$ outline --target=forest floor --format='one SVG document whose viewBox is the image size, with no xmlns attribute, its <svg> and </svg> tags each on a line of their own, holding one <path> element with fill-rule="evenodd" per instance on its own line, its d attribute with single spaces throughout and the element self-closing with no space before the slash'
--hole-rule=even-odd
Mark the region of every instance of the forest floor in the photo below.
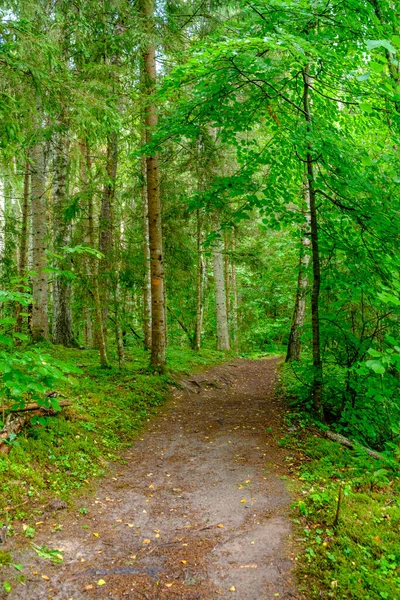
<svg viewBox="0 0 400 600">
<path fill-rule="evenodd" d="M 288 475 L 286 451 L 279 447 L 278 441 L 282 436 L 284 407 L 274 393 L 277 376 L 276 367 L 277 359 L 255 360 L 237 359 L 185 379 L 130 449 L 122 453 L 122 461 L 110 464 L 108 474 L 89 495 L 81 496 L 75 509 L 58 510 L 54 503 L 36 524 L 35 548 L 41 548 L 42 557 L 17 538 L 9 542 L 14 562 L 21 566 L 25 575 L 24 582 L 13 587 L 11 596 L 17 600 L 165 599 L 206 600 L 213 598 L 235 598 L 243 600 L 298 599 L 293 571 L 295 551 L 288 514 L 290 499 L 284 480 Z M 61 551 L 63 562 L 54 564 L 43 556 L 44 547 Z"/>
</svg>

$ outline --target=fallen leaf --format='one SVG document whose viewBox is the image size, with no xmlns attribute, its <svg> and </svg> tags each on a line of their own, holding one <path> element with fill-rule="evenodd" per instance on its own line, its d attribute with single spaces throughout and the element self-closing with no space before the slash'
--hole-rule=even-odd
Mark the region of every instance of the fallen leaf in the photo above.
<svg viewBox="0 0 400 600">
<path fill-rule="evenodd" d="M 187 564 L 187 561 L 185 560 L 181 560 L 182 565 L 183 564 Z"/>
<path fill-rule="evenodd" d="M 106 583 L 106 581 L 102 579 L 101 579 L 97 581 L 97 585 L 100 586 L 105 585 Z"/>
<path fill-rule="evenodd" d="M 247 501 L 245 498 L 241 500 L 240 503 L 246 503 Z"/>
<path fill-rule="evenodd" d="M 49 581 L 50 579 L 47 575 L 43 575 L 41 576 L 45 581 Z"/>
<path fill-rule="evenodd" d="M 93 589 L 94 586 L 90 584 L 88 586 L 87 584 L 84 588 L 85 591 L 89 591 L 89 590 Z"/>
<path fill-rule="evenodd" d="M 143 544 L 150 544 L 151 542 L 151 540 L 149 539 L 144 539 L 143 542 Z"/>
<path fill-rule="evenodd" d="M 173 583 L 166 583 L 165 586 L 169 588 L 172 587 Z"/>
<path fill-rule="evenodd" d="M 229 591 L 233 592 L 237 591 L 236 590 L 235 586 L 231 586 L 229 589 Z"/>
<path fill-rule="evenodd" d="M 224 525 L 221 523 L 220 523 L 216 526 L 219 528 L 224 528 Z"/>
<path fill-rule="evenodd" d="M 152 484 L 150 484 L 149 487 L 149 489 L 154 489 L 154 485 Z"/>
<path fill-rule="evenodd" d="M 93 536 L 98 537 L 99 537 L 99 534 L 95 532 L 94 531 Z"/>
<path fill-rule="evenodd" d="M 135 525 L 131 523 L 126 523 L 126 525 L 129 525 L 127 526 L 133 528 L 134 526 Z"/>
</svg>

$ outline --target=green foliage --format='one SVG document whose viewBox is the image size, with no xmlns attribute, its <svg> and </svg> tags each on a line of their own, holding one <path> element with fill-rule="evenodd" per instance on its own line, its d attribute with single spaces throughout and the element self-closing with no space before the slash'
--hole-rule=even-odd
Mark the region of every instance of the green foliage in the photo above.
<svg viewBox="0 0 400 600">
<path fill-rule="evenodd" d="M 15 331 L 16 318 L 8 316 L 10 304 L 13 308 L 15 301 L 27 307 L 31 300 L 27 293 L 0 291 L 0 304 L 4 315 L 0 320 L 0 404 L 22 409 L 27 401 L 33 401 L 44 407 L 59 410 L 59 403 L 57 398 L 46 397 L 46 394 L 67 378 L 67 373 L 80 373 L 79 369 L 71 364 L 67 364 L 53 357 L 41 348 L 24 347 L 20 344 L 30 338 L 26 335 Z"/>
</svg>

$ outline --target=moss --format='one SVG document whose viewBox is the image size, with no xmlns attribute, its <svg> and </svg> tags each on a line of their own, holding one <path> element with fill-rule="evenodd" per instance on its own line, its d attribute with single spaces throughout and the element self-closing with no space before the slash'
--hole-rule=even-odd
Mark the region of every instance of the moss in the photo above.
<svg viewBox="0 0 400 600">
<path fill-rule="evenodd" d="M 0 550 L 0 566 L 4 566 L 9 565 L 12 563 L 12 557 L 11 553 L 3 550 Z"/>
<path fill-rule="evenodd" d="M 300 454 L 300 460 L 297 468 L 298 480 L 294 490 L 298 497 L 294 509 L 299 537 L 303 538 L 302 549 L 297 559 L 300 588 L 310 598 L 325 598 L 367 600 L 380 600 L 400 598 L 400 508 L 396 500 L 400 495 L 400 484 L 399 473 L 365 454 L 352 451 L 328 440 L 316 438 L 305 430 L 292 440 L 292 451 L 295 447 Z M 334 526 L 340 489 L 341 498 L 338 525 Z"/>
<path fill-rule="evenodd" d="M 49 497 L 56 496 L 68 500 L 73 492 L 88 485 L 89 481 L 104 474 L 104 466 L 108 461 L 117 459 L 121 451 L 132 443 L 143 425 L 160 404 L 164 402 L 169 392 L 169 384 L 179 377 L 181 372 L 191 372 L 221 361 L 225 355 L 213 351 L 193 352 L 189 350 L 168 349 L 168 371 L 161 376 L 148 371 L 148 354 L 139 348 L 127 353 L 126 369 L 120 370 L 113 368 L 106 370 L 99 368 L 97 351 L 56 348 L 49 349 L 55 358 L 80 366 L 82 373 L 73 380 L 67 381 L 58 391 L 73 401 L 73 405 L 54 417 L 49 417 L 46 427 L 36 426 L 29 427 L 14 441 L 10 455 L 0 455 L 0 524 L 6 520 L 5 514 L 13 518 L 26 518 L 33 514 L 35 508 L 47 501 Z"/>
</svg>

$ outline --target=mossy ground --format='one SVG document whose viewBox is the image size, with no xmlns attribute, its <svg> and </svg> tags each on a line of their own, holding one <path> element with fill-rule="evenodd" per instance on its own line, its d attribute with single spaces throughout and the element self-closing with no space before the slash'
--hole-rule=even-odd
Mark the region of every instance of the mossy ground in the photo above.
<svg viewBox="0 0 400 600">
<path fill-rule="evenodd" d="M 297 500 L 292 507 L 301 549 L 297 558 L 299 587 L 307 599 L 325 598 L 367 600 L 394 600 L 400 598 L 400 465 L 393 460 L 392 464 L 373 459 L 361 449 L 351 450 L 322 437 L 308 415 L 299 411 L 287 413 L 287 422 L 292 432 L 280 442 L 290 450 L 293 473 L 297 475 L 292 484 L 292 491 Z M 341 495 L 337 527 L 334 522 L 338 510 L 339 495 Z M 285 374 L 283 370 L 283 390 L 285 385 Z"/>
<path fill-rule="evenodd" d="M 170 384 L 178 380 L 182 373 L 188 373 L 223 360 L 223 354 L 208 350 L 197 353 L 187 350 L 172 348 L 168 350 L 168 371 L 162 375 L 152 373 L 148 368 L 149 356 L 143 349 L 135 348 L 128 353 L 125 369 L 100 369 L 97 351 L 52 348 L 48 351 L 60 360 L 79 366 L 81 373 L 75 376 L 75 384 L 66 382 L 56 390 L 72 400 L 73 404 L 54 417 L 49 417 L 47 426 L 43 427 L 36 425 L 28 428 L 13 441 L 10 455 L 0 455 L 0 527 L 6 522 L 10 525 L 11 519 L 26 519 L 41 511 L 45 503 L 52 497 L 59 497 L 68 501 L 74 491 L 89 485 L 93 478 L 103 475 L 107 462 L 118 459 L 120 451 L 129 445 L 152 413 L 167 397 Z M 11 525 L 8 533 L 12 533 Z"/>
</svg>

